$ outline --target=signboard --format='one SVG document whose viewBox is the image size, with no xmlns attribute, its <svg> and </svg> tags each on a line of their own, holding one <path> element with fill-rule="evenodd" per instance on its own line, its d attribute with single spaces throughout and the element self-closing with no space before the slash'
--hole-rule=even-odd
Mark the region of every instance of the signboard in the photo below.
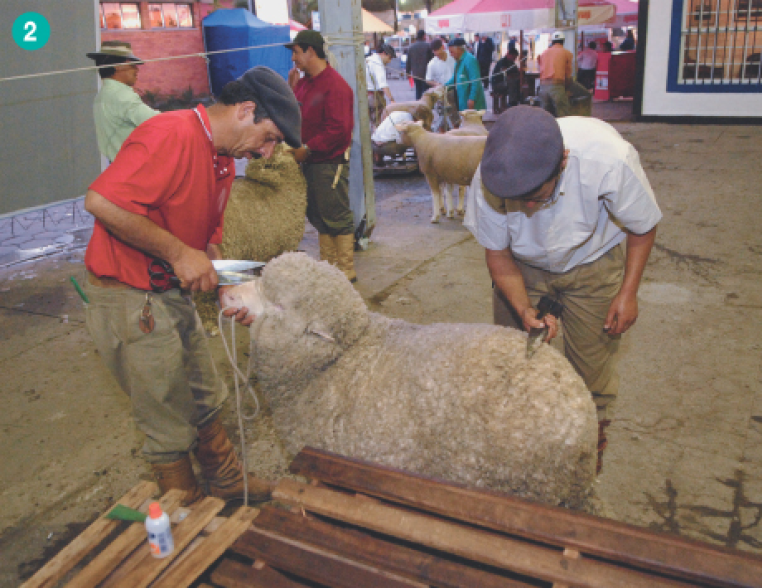
<svg viewBox="0 0 762 588">
<path fill-rule="evenodd" d="M 501 27 L 504 28 L 509 28 L 510 26 L 510 15 L 508 14 L 505 14 L 501 15 Z"/>
</svg>

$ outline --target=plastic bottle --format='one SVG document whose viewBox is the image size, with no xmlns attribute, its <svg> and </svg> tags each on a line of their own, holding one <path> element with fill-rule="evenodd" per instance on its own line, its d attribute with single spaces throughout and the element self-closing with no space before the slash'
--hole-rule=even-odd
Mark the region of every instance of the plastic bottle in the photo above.
<svg viewBox="0 0 762 588">
<path fill-rule="evenodd" d="M 158 502 L 152 502 L 149 507 L 149 514 L 145 521 L 151 555 L 156 558 L 162 558 L 166 557 L 172 553 L 174 549 L 174 542 L 168 515 L 162 511 L 161 506 Z"/>
</svg>

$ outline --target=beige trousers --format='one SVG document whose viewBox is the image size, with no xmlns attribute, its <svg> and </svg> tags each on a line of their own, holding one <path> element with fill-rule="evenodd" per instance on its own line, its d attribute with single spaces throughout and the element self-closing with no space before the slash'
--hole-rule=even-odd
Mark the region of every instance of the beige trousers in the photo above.
<svg viewBox="0 0 762 588">
<path fill-rule="evenodd" d="M 597 408 L 599 420 L 611 419 L 619 381 L 617 366 L 620 336 L 610 336 L 602 330 L 611 303 L 620 290 L 624 272 L 624 246 L 619 244 L 594 262 L 577 267 L 565 273 L 555 274 L 516 261 L 522 274 L 532 304 L 536 306 L 543 295 L 550 295 L 563 304 L 564 308 L 561 319 L 563 330 L 565 356 L 585 382 L 592 395 Z M 524 330 L 520 320 L 502 294 L 495 288 L 493 292 L 493 311 L 495 324 Z"/>
<path fill-rule="evenodd" d="M 191 300 L 176 289 L 160 294 L 149 293 L 155 325 L 151 333 L 143 333 L 139 327 L 139 318 L 146 301 L 146 292 L 131 288 L 106 288 L 86 283 L 85 290 L 90 301 L 86 310 L 87 326 L 102 359 L 131 400 L 135 424 L 146 436 L 143 453 L 150 463 L 167 463 L 176 461 L 196 445 L 197 428 L 219 411 L 227 396 L 227 387 L 219 377 L 208 347 L 203 326 Z"/>
</svg>

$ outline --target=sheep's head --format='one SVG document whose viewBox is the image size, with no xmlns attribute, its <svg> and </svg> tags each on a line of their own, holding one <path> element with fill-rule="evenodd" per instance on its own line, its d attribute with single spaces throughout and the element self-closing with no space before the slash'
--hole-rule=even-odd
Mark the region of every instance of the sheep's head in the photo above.
<svg viewBox="0 0 762 588">
<path fill-rule="evenodd" d="M 402 122 L 395 125 L 395 129 L 399 132 L 400 138 L 398 142 L 407 146 L 413 146 L 413 138 L 421 134 L 426 132 L 423 126 L 423 121 L 415 121 L 413 122 Z"/>
<path fill-rule="evenodd" d="M 436 103 L 444 99 L 445 92 L 446 90 L 445 86 L 439 86 L 428 89 L 424 92 L 421 99 L 424 103 L 428 104 L 429 108 L 433 110 Z"/>
<path fill-rule="evenodd" d="M 369 323 L 368 310 L 363 300 L 341 271 L 326 262 L 318 262 L 301 253 L 286 253 L 269 262 L 263 272 L 259 285 L 264 311 L 258 315 L 251 328 L 253 357 L 254 362 L 266 355 L 273 362 L 278 362 L 284 371 L 297 372 L 302 375 L 321 369 L 336 359 L 364 333 Z"/>
<path fill-rule="evenodd" d="M 468 124 L 483 125 L 483 116 L 486 112 L 486 110 L 478 110 L 469 109 L 459 112 L 463 118 L 463 122 L 460 124 Z"/>
</svg>

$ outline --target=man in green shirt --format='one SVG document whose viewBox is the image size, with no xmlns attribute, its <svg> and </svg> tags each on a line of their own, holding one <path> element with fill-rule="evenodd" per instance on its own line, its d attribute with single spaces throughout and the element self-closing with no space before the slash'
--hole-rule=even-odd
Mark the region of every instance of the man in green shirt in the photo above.
<svg viewBox="0 0 762 588">
<path fill-rule="evenodd" d="M 449 42 L 448 46 L 451 55 L 456 61 L 454 76 L 445 85 L 450 86 L 455 85 L 458 101 L 458 110 L 473 109 L 479 110 L 486 109 L 486 103 L 483 86 L 480 80 L 480 67 L 475 57 L 466 50 L 465 39 L 457 38 Z"/>
<path fill-rule="evenodd" d="M 139 58 L 132 53 L 130 44 L 122 41 L 103 41 L 100 52 L 88 53 L 87 57 L 94 59 L 97 66 L 109 65 L 114 67 L 102 67 L 98 71 L 102 81 L 102 87 L 95 99 L 93 107 L 98 147 L 100 151 L 110 162 L 114 160 L 121 146 L 133 129 L 159 112 L 147 106 L 133 89 L 138 77 Z"/>
</svg>

